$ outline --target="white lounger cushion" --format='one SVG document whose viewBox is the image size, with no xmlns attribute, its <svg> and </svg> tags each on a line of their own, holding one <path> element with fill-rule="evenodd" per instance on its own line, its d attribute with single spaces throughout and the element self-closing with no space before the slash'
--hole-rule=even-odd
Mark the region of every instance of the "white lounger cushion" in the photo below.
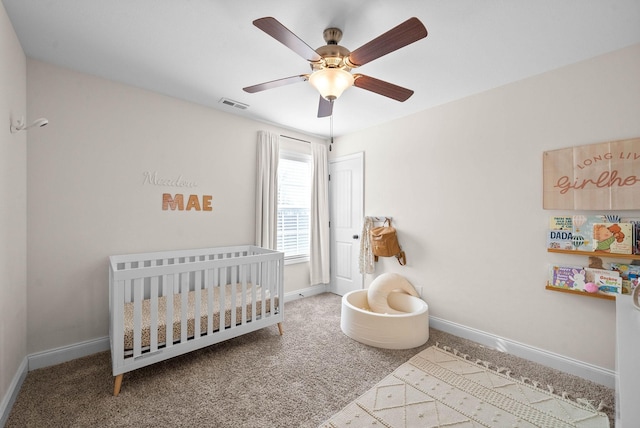
<svg viewBox="0 0 640 428">
<path fill-rule="evenodd" d="M 399 314 L 404 312 L 396 310 L 389 306 L 388 297 L 391 292 L 396 291 L 401 291 L 412 296 L 419 297 L 418 293 L 409 281 L 401 275 L 394 273 L 384 273 L 376 278 L 369 287 L 367 294 L 367 298 L 369 307 L 372 312 L 387 314 Z"/>
</svg>

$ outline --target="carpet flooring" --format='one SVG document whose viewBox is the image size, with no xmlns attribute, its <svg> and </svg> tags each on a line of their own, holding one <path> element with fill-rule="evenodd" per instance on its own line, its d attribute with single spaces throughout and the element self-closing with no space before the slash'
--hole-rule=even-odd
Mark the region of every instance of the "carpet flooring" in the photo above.
<svg viewBox="0 0 640 428">
<path fill-rule="evenodd" d="M 566 393 L 569 398 L 581 398 L 606 405 L 604 410 L 612 421 L 614 413 L 614 391 L 601 385 L 524 360 L 433 329 L 428 342 L 421 347 L 405 350 L 388 350 L 366 346 L 347 337 L 340 330 L 341 297 L 327 293 L 285 303 L 284 335 L 280 336 L 275 325 L 222 343 L 125 374 L 119 397 L 113 397 L 113 379 L 109 352 L 103 352 L 58 365 L 28 372 L 6 424 L 6 428 L 23 427 L 174 427 L 190 426 L 223 428 L 266 427 L 291 428 L 317 427 L 419 352 L 438 342 L 478 359 L 511 369 L 511 377 L 523 376 L 554 387 L 557 394 Z"/>
</svg>

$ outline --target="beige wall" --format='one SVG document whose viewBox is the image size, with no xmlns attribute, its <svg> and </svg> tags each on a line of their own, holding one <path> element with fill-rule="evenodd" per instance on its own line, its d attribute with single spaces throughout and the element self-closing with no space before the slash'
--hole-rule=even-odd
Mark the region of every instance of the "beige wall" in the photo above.
<svg viewBox="0 0 640 428">
<path fill-rule="evenodd" d="M 300 138 L 311 138 L 254 121 L 33 60 L 27 60 L 28 87 L 27 96 L 30 116 L 48 116 L 50 124 L 40 132 L 31 134 L 28 152 L 28 304 L 28 352 L 33 353 L 108 335 L 108 282 L 107 259 L 109 255 L 164 250 L 254 243 L 256 144 L 258 130 L 268 130 Z M 164 192 L 213 196 L 212 211 L 162 211 L 162 196 Z M 154 172 L 165 178 L 181 177 L 199 184 L 193 188 L 155 186 L 144 182 L 144 172 Z M 287 275 L 287 289 L 310 286 L 308 276 L 297 275 L 297 283 L 291 284 Z"/>
<path fill-rule="evenodd" d="M 615 302 L 545 291 L 546 274 L 549 263 L 587 264 L 586 257 L 547 254 L 545 233 L 551 211 L 542 210 L 542 153 L 546 150 L 640 136 L 640 44 L 626 49 L 511 84 L 363 131 L 336 139 L 331 155 L 338 156 L 360 151 L 365 152 L 365 215 L 392 215 L 399 232 L 399 240 L 407 255 L 407 267 L 399 267 L 394 258 L 380 262 L 376 272 L 393 271 L 405 274 L 413 284 L 424 286 L 424 294 L 430 306 L 430 315 L 605 368 L 614 369 L 615 323 Z M 640 211 L 624 213 L 640 217 Z"/>
<path fill-rule="evenodd" d="M 27 354 L 26 341 L 27 316 L 26 241 L 26 215 L 27 165 L 26 160 L 27 132 L 12 134 L 9 129 L 10 119 L 26 115 L 26 59 L 3 5 L 0 5 L 0 199 L 0 280 L 0 417 L 6 403 L 8 390 Z"/>
</svg>

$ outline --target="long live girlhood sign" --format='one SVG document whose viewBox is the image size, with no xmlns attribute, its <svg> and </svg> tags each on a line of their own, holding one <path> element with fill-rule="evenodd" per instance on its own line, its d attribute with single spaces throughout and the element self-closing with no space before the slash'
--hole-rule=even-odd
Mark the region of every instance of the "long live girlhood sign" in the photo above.
<svg viewBox="0 0 640 428">
<path fill-rule="evenodd" d="M 640 209 L 640 138 L 631 139 L 581 146 L 544 152 L 543 163 L 543 209 L 594 210 L 623 210 Z"/>
</svg>

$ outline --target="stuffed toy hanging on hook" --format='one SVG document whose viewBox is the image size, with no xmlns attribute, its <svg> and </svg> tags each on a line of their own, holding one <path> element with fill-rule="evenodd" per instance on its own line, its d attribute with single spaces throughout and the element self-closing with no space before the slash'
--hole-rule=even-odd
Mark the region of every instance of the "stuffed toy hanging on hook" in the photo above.
<svg viewBox="0 0 640 428">
<path fill-rule="evenodd" d="M 397 238 L 396 229 L 391 226 L 391 218 L 386 218 L 382 226 L 371 229 L 370 234 L 372 249 L 376 262 L 379 257 L 396 257 L 400 265 L 406 265 L 406 257 L 404 251 L 401 250 Z"/>
</svg>

